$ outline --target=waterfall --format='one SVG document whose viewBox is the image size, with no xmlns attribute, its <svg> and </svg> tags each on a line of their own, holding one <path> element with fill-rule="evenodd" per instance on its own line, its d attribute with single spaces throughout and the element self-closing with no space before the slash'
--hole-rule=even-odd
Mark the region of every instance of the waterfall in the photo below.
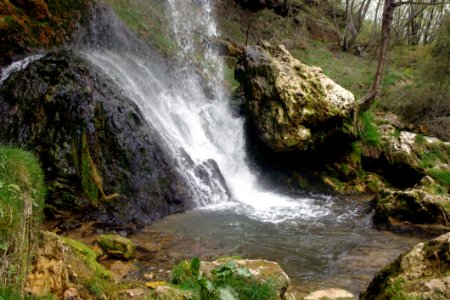
<svg viewBox="0 0 450 300">
<path fill-rule="evenodd" d="M 114 80 L 123 89 L 124 93 L 140 107 L 147 120 L 156 128 L 168 146 L 175 163 L 192 188 L 197 206 L 206 209 L 230 209 L 262 221 L 279 222 L 287 219 L 300 218 L 313 218 L 329 214 L 329 210 L 315 199 L 310 198 L 294 199 L 267 191 L 258 184 L 258 179 L 248 166 L 245 149 L 244 120 L 233 115 L 229 107 L 229 96 L 223 87 L 223 62 L 209 42 L 217 36 L 217 28 L 214 22 L 212 6 L 209 0 L 169 0 L 167 8 L 172 22 L 173 36 L 180 50 L 176 62 L 175 71 L 165 74 L 146 56 L 123 50 L 88 49 L 84 52 L 86 57 Z"/>
</svg>

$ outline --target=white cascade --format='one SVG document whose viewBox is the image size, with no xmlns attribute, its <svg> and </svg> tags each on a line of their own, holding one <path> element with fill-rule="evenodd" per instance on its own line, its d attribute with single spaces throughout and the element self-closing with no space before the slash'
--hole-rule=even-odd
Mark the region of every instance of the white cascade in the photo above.
<svg viewBox="0 0 450 300">
<path fill-rule="evenodd" d="M 310 198 L 295 199 L 265 190 L 260 184 L 248 165 L 245 149 L 244 120 L 233 115 L 229 107 L 228 96 L 223 87 L 223 62 L 209 42 L 217 36 L 217 30 L 213 16 L 212 6 L 209 0 L 169 0 L 168 9 L 171 17 L 174 37 L 180 50 L 175 74 L 163 74 L 146 60 L 132 54 L 93 50 L 87 51 L 86 56 L 91 62 L 98 66 L 116 82 L 131 99 L 139 105 L 147 119 L 159 132 L 168 146 L 175 161 L 195 192 L 196 205 L 205 209 L 230 209 L 261 221 L 276 222 L 298 218 L 316 218 L 330 213 L 330 208 L 321 201 Z"/>
</svg>

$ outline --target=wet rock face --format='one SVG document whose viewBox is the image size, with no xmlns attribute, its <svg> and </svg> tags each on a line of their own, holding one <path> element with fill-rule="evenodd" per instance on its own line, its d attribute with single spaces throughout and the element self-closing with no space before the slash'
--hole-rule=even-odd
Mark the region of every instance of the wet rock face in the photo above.
<svg viewBox="0 0 450 300">
<path fill-rule="evenodd" d="M 313 150 L 332 140 L 340 140 L 352 132 L 343 124 L 350 123 L 350 119 L 353 109 L 354 98 L 353 94 L 343 88 L 324 75 L 320 68 L 306 66 L 294 58 L 283 46 L 273 47 L 265 41 L 256 46 L 246 47 L 245 51 L 238 63 L 236 71 L 236 77 L 244 88 L 250 116 L 253 124 L 260 139 L 275 152 L 280 153 Z"/>
<path fill-rule="evenodd" d="M 403 254 L 396 260 L 384 268 L 377 274 L 369 285 L 366 291 L 360 295 L 360 299 L 450 299 L 450 278 L 447 273 L 450 269 L 450 232 L 428 242 L 419 244 L 414 247 L 410 251 Z"/>
<path fill-rule="evenodd" d="M 115 85 L 95 72 L 91 71 L 89 65 L 79 57 L 70 52 L 63 51 L 51 54 L 32 64 L 26 69 L 13 74 L 0 87 L 0 143 L 20 145 L 32 151 L 38 155 L 45 171 L 48 188 L 47 202 L 50 212 L 56 215 L 69 211 L 89 216 L 110 224 L 146 223 L 190 207 L 190 200 L 192 196 L 188 187 L 175 168 L 157 133 L 145 120 L 137 106 L 121 94 Z"/>
</svg>

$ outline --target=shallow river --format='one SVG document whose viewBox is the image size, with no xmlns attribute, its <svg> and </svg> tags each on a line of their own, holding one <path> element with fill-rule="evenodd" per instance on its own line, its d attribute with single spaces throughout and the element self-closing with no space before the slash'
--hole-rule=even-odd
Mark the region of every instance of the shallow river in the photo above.
<svg viewBox="0 0 450 300">
<path fill-rule="evenodd" d="M 235 255 L 253 259 L 262 258 L 278 262 L 287 273 L 292 280 L 292 284 L 298 291 L 306 293 L 320 288 L 339 287 L 357 293 L 364 290 L 376 272 L 397 257 L 400 253 L 421 241 L 419 238 L 406 235 L 401 235 L 373 229 L 369 216 L 365 213 L 360 201 L 348 199 L 337 199 L 318 196 L 314 197 L 315 204 L 326 207 L 331 213 L 315 218 L 299 218 L 276 222 L 264 222 L 247 216 L 240 205 L 197 210 L 169 217 L 146 228 L 131 239 L 143 246 L 141 256 L 156 272 L 165 273 L 177 260 L 198 256 L 206 260 L 225 255 Z"/>
</svg>

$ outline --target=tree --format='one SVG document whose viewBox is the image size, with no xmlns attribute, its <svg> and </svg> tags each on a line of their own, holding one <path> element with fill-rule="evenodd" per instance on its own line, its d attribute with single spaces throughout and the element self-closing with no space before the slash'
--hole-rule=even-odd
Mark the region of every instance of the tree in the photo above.
<svg viewBox="0 0 450 300">
<path fill-rule="evenodd" d="M 384 4 L 381 28 L 381 38 L 380 45 L 381 43 L 377 68 L 371 89 L 360 99 L 356 102 L 356 109 L 359 111 L 364 111 L 370 108 L 374 101 L 379 91 L 381 84 L 389 50 L 390 42 L 390 37 L 395 9 L 403 5 L 445 5 L 445 2 L 437 2 L 436 0 L 422 1 L 408 1 L 388 0 L 384 0 Z"/>
</svg>

